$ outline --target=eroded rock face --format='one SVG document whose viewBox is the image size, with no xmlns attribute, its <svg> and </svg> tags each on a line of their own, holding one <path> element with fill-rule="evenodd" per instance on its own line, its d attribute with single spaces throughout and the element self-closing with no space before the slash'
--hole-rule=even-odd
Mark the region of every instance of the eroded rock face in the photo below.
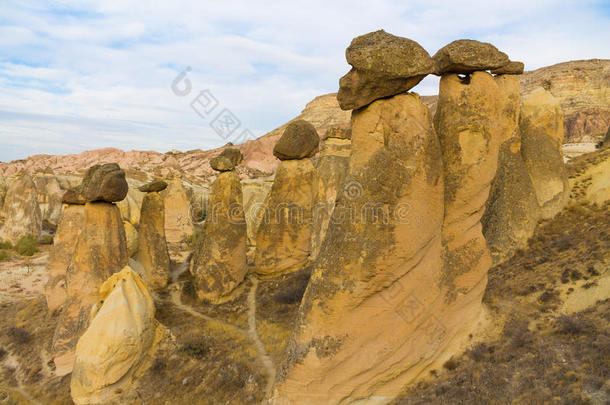
<svg viewBox="0 0 610 405">
<path fill-rule="evenodd" d="M 569 196 L 569 183 L 563 160 L 561 145 L 563 138 L 563 114 L 559 100 L 543 88 L 539 88 L 528 95 L 522 97 L 520 120 L 519 124 L 521 136 L 521 153 L 534 187 L 543 218 L 551 218 L 563 208 Z"/>
<path fill-rule="evenodd" d="M 529 238 L 533 233 L 540 215 L 540 210 L 532 183 L 521 155 L 521 143 L 518 123 L 520 110 L 519 80 L 513 75 L 507 75 L 495 79 L 506 101 L 504 110 L 502 114 L 506 119 L 500 120 L 508 125 L 503 131 L 512 136 L 502 144 L 499 151 L 498 166 L 495 177 L 492 183 L 484 214 L 481 220 L 484 235 L 492 255 L 493 262 L 496 264 L 510 257 L 516 250 L 525 246 Z"/>
<path fill-rule="evenodd" d="M 63 192 L 56 177 L 50 174 L 38 174 L 33 177 L 38 193 L 38 202 L 41 210 L 42 220 L 52 227 L 57 227 L 61 217 Z"/>
<path fill-rule="evenodd" d="M 125 178 L 125 172 L 115 163 L 110 163 L 106 164 L 92 166 L 87 172 L 82 184 L 82 193 L 85 199 L 89 202 L 101 201 L 110 202 L 117 202 L 123 200 L 127 194 L 128 190 L 128 185 Z"/>
<path fill-rule="evenodd" d="M 541 215 L 535 191 L 520 152 L 521 141 L 519 137 L 514 137 L 502 145 L 499 152 L 498 169 L 492 185 L 484 216 L 481 220 L 483 227 L 483 233 L 490 249 L 494 264 L 497 264 L 512 256 L 517 249 L 525 247 L 529 238 L 533 235 L 537 222 Z"/>
<path fill-rule="evenodd" d="M 2 214 L 2 210 L 7 190 L 7 186 L 6 181 L 4 177 L 0 176 L 0 215 Z"/>
<path fill-rule="evenodd" d="M 439 75 L 447 73 L 457 73 L 468 74 L 477 71 L 482 71 L 496 69 L 500 68 L 509 64 L 508 56 L 491 44 L 474 40 L 469 40 L 464 39 L 454 41 L 440 49 L 432 58 L 435 64 L 435 73 Z"/>
<path fill-rule="evenodd" d="M 104 404 L 119 400 L 123 391 L 128 390 L 131 384 L 129 378 L 142 365 L 154 342 L 156 324 L 154 302 L 143 280 L 130 267 L 125 267 L 103 283 L 95 297 L 97 301 L 91 313 L 91 323 L 76 345 L 76 355 L 71 382 L 71 396 L 76 404 Z"/>
<path fill-rule="evenodd" d="M 142 206 L 137 254 L 136 259 L 142 266 L 144 270 L 144 278 L 154 291 L 164 288 L 168 283 L 170 276 L 170 260 L 167 247 L 165 232 L 165 211 L 164 200 L 158 192 L 150 192 L 145 195 Z"/>
<path fill-rule="evenodd" d="M 416 42 L 409 39 L 395 36 L 380 30 L 354 38 L 346 51 L 347 62 L 354 67 L 340 81 L 340 87 L 337 98 L 342 109 L 347 110 L 360 108 L 375 100 L 408 91 L 422 80 L 425 76 L 433 72 L 433 63 L 427 51 Z"/>
<path fill-rule="evenodd" d="M 163 191 L 162 195 L 164 199 L 165 211 L 165 230 L 166 238 L 168 243 L 180 243 L 193 234 L 194 230 L 190 210 L 190 202 L 185 189 L 179 176 L 170 179 L 167 189 Z"/>
<path fill-rule="evenodd" d="M 318 185 L 317 202 L 314 208 L 311 247 L 311 259 L 314 260 L 318 255 L 321 248 L 328 229 L 337 198 L 342 193 L 349 166 L 349 159 L 351 148 L 351 140 L 342 138 L 329 137 L 325 142 L 316 167 L 318 179 Z M 342 136 L 344 132 L 332 131 Z"/>
<path fill-rule="evenodd" d="M 317 187 L 318 183 L 316 170 L 310 159 L 282 161 L 278 168 L 272 188 L 265 205 L 261 223 L 257 229 L 255 262 L 256 272 L 260 275 L 268 275 L 279 274 L 295 270 L 307 263 L 311 250 L 312 209 L 317 200 Z"/>
<path fill-rule="evenodd" d="M 49 264 L 48 268 L 49 276 L 48 282 L 45 286 L 45 295 L 48 307 L 51 313 L 61 308 L 67 297 L 67 292 L 66 279 L 68 267 L 70 265 L 81 230 L 83 226 L 84 216 L 84 205 L 69 205 L 64 209 L 53 240 L 53 247 L 49 256 Z"/>
<path fill-rule="evenodd" d="M 341 196 L 333 213 L 332 225 L 329 229 L 300 308 L 297 325 L 273 395 L 273 404 L 321 404 L 354 403 L 360 400 L 364 403 L 386 403 L 402 389 L 403 385 L 431 361 L 438 349 L 434 305 L 440 306 L 439 287 L 441 272 L 441 229 L 443 214 L 443 186 L 440 149 L 427 108 L 415 94 L 405 94 L 374 102 L 365 108 L 353 113 L 352 121 L 353 157 L 359 164 L 352 164 L 345 184 L 359 185 L 358 192 L 346 192 Z M 366 149 L 357 148 L 356 144 L 368 144 Z M 370 142 L 362 142 L 360 138 L 369 138 Z"/>
<path fill-rule="evenodd" d="M 316 130 L 313 125 L 306 121 L 301 119 L 297 119 L 289 124 L 281 137 L 276 144 L 273 150 L 274 156 L 281 160 L 303 159 L 311 157 L 317 153 L 319 144 L 319 137 Z"/>
<path fill-rule="evenodd" d="M 469 327 L 480 312 L 482 296 L 487 282 L 487 272 L 491 265 L 492 260 L 483 235 L 480 221 L 497 167 L 499 148 L 512 134 L 506 128 L 514 127 L 515 113 L 507 113 L 507 105 L 512 104 L 498 84 L 499 79 L 484 72 L 474 72 L 469 81 L 462 81 L 457 74 L 444 75 L 440 82 L 438 106 L 434 122 L 440 140 L 443 153 L 443 169 L 445 176 L 445 211 L 442 234 L 443 238 L 443 284 L 448 315 L 454 311 L 462 315 L 451 319 L 444 316 L 442 321 L 449 330 L 463 330 Z"/>
<path fill-rule="evenodd" d="M 28 235 L 39 237 L 42 229 L 42 217 L 39 205 L 37 199 L 37 190 L 34 182 L 29 174 L 23 172 L 10 181 L 7 190 L 3 208 L 4 225 L 0 231 L 0 238 L 15 243 L 22 237 Z"/>
<path fill-rule="evenodd" d="M 560 63 L 528 72 L 521 76 L 522 95 L 526 95 L 540 87 L 544 88 L 560 101 L 564 116 L 564 138 L 563 143 L 580 142 L 596 142 L 600 140 L 610 124 L 610 105 L 608 93 L 608 82 L 610 78 L 610 59 L 592 59 Z"/>
<path fill-rule="evenodd" d="M 67 298 L 63 308 L 53 340 L 53 352 L 57 375 L 65 375 L 72 371 L 74 359 L 74 351 L 77 341 L 87 328 L 90 320 L 90 310 L 97 301 L 97 291 L 104 281 L 114 273 L 121 270 L 128 262 L 125 231 L 119 209 L 114 204 L 103 202 L 95 202 L 85 204 L 81 233 L 78 238 L 73 256 L 66 274 Z"/>
<path fill-rule="evenodd" d="M 123 221 L 123 225 L 125 230 L 127 247 L 127 251 L 128 257 L 133 257 L 137 253 L 138 249 L 138 231 L 131 223 L 127 221 Z"/>
<path fill-rule="evenodd" d="M 190 269 L 195 281 L 198 297 L 202 300 L 214 303 L 218 303 L 229 299 L 232 292 L 242 283 L 247 272 L 246 251 L 247 236 L 246 221 L 243 206 L 242 188 L 238 175 L 233 171 L 220 173 L 212 185 L 211 190 L 208 211 L 200 244 L 196 247 Z"/>
</svg>

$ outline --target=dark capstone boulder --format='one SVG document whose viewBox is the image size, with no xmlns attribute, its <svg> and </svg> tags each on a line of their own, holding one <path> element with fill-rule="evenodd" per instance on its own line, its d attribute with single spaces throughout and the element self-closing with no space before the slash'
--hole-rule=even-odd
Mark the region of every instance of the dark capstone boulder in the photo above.
<svg viewBox="0 0 610 405">
<path fill-rule="evenodd" d="M 433 73 L 434 64 L 427 51 L 416 42 L 406 38 L 395 36 L 380 30 L 354 38 L 346 51 L 347 62 L 354 68 L 340 80 L 340 87 L 337 98 L 342 109 L 347 110 L 361 108 L 378 99 L 384 98 L 407 91 L 416 85 L 428 74 Z"/>
<path fill-rule="evenodd" d="M 95 165 L 88 170 L 82 184 L 82 194 L 87 202 L 103 201 L 108 202 L 117 202 L 122 200 L 126 197 L 128 190 L 128 185 L 125 178 L 125 173 L 115 162 L 101 165 Z"/>
<path fill-rule="evenodd" d="M 510 61 L 507 55 L 499 50 L 491 44 L 474 40 L 469 40 L 464 39 L 454 41 L 439 50 L 432 58 L 435 64 L 435 74 L 440 75 L 447 73 L 457 73 L 468 74 L 477 71 L 494 70 L 509 64 Z"/>
<path fill-rule="evenodd" d="M 138 188 L 139 191 L 144 192 L 159 192 L 167 188 L 168 183 L 162 180 L 156 179 L 147 184 L 142 186 Z"/>
<path fill-rule="evenodd" d="M 508 74 L 519 75 L 523 73 L 524 71 L 524 62 L 512 61 L 506 65 L 496 69 L 492 69 L 490 72 L 493 74 Z"/>
<path fill-rule="evenodd" d="M 301 159 L 311 157 L 317 153 L 319 145 L 319 137 L 316 130 L 312 124 L 302 119 L 298 119 L 288 124 L 282 136 L 276 144 L 273 150 L 274 156 L 281 160 L 288 160 Z"/>
</svg>

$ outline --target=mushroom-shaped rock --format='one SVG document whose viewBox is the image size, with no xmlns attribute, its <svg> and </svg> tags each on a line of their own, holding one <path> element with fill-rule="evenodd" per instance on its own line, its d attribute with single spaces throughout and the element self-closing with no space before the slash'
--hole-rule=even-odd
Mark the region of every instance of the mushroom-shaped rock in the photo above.
<svg viewBox="0 0 610 405">
<path fill-rule="evenodd" d="M 524 71 L 524 62 L 512 61 L 506 65 L 496 69 L 492 69 L 490 72 L 493 74 L 498 74 L 496 75 L 504 74 L 521 75 Z"/>
<path fill-rule="evenodd" d="M 406 38 L 395 36 L 380 30 L 354 38 L 346 51 L 346 60 L 354 68 L 340 80 L 340 88 L 337 97 L 341 108 L 345 110 L 361 108 L 375 100 L 387 97 L 407 91 L 416 85 L 428 74 L 433 73 L 434 64 L 427 51 L 416 42 Z"/>
<path fill-rule="evenodd" d="M 457 73 L 468 74 L 477 71 L 481 71 L 497 69 L 509 64 L 508 56 L 491 44 L 474 40 L 469 40 L 463 39 L 454 41 L 439 50 L 433 57 L 435 65 L 435 74 L 440 75 L 447 73 Z"/>
<path fill-rule="evenodd" d="M 131 382 L 128 377 L 136 372 L 153 346 L 156 326 L 154 302 L 145 284 L 138 274 L 127 265 L 119 272 L 112 275 L 99 289 L 99 301 L 92 310 L 90 325 L 77 344 L 75 362 L 71 382 L 71 394 L 75 404 L 113 403 Z"/>
<path fill-rule="evenodd" d="M 312 124 L 302 119 L 298 119 L 288 124 L 282 136 L 276 144 L 273 150 L 273 154 L 280 160 L 288 160 L 301 159 L 311 157 L 317 153 L 319 145 L 319 137 L 315 128 Z"/>
<path fill-rule="evenodd" d="M 156 179 L 147 184 L 142 186 L 138 188 L 139 191 L 144 192 L 159 192 L 167 188 L 168 183 L 164 181 L 159 179 Z"/>
<path fill-rule="evenodd" d="M 243 158 L 242 152 L 237 149 L 233 148 L 225 148 L 219 155 L 214 158 L 210 159 L 210 166 L 215 170 L 221 172 L 230 171 L 234 169 L 238 164 L 242 162 Z"/>
<path fill-rule="evenodd" d="M 101 165 L 95 165 L 88 170 L 82 184 L 82 192 L 86 201 L 91 202 L 99 201 L 116 202 L 123 200 L 126 196 L 128 191 L 128 185 L 125 178 L 125 173 L 115 162 Z"/>
</svg>

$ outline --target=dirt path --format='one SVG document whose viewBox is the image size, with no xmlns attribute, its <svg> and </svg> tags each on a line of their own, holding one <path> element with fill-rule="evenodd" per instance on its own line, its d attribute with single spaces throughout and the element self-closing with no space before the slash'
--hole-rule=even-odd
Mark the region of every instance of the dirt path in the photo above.
<svg viewBox="0 0 610 405">
<path fill-rule="evenodd" d="M 249 292 L 247 300 L 248 304 L 248 334 L 255 344 L 258 354 L 259 359 L 264 366 L 268 374 L 268 380 L 265 391 L 267 396 L 271 393 L 276 376 L 276 367 L 272 360 L 268 355 L 264 346 L 258 335 L 256 325 L 256 293 L 259 281 L 254 275 L 250 279 L 252 286 Z"/>
<path fill-rule="evenodd" d="M 201 313 L 195 310 L 191 307 L 182 303 L 181 298 L 181 288 L 177 288 L 178 286 L 174 284 L 171 288 L 171 294 L 170 292 L 171 301 L 176 307 L 185 312 L 193 316 L 210 322 L 214 322 L 219 323 L 231 330 L 235 332 L 249 337 L 249 332 L 242 329 L 232 324 L 209 316 Z"/>
</svg>

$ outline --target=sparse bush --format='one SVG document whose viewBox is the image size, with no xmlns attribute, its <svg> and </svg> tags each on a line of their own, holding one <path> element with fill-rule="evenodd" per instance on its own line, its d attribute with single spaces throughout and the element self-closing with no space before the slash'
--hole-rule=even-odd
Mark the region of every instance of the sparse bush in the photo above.
<svg viewBox="0 0 610 405">
<path fill-rule="evenodd" d="M 19 327 L 10 327 L 7 332 L 7 336 L 10 337 L 13 342 L 17 344 L 25 344 L 30 342 L 32 338 L 32 334 L 23 328 Z"/>
<path fill-rule="evenodd" d="M 40 243 L 46 245 L 52 245 L 54 241 L 54 239 L 52 235 L 46 234 L 42 236 L 41 241 Z"/>
<path fill-rule="evenodd" d="M 165 358 L 157 357 L 153 362 L 151 369 L 154 372 L 158 374 L 163 372 L 167 367 L 167 361 Z"/>
<path fill-rule="evenodd" d="M 210 345 L 209 338 L 202 336 L 194 336 L 186 339 L 180 346 L 179 351 L 193 358 L 201 359 L 207 355 L 210 351 Z"/>
<path fill-rule="evenodd" d="M 8 250 L 0 249 L 0 262 L 8 260 L 10 257 L 10 253 Z"/>
<path fill-rule="evenodd" d="M 582 315 L 577 313 L 578 314 L 565 315 L 561 315 L 556 321 L 557 328 L 557 332 L 561 334 L 573 335 L 577 335 L 590 333 L 595 334 L 595 326 L 585 320 L 585 319 Z"/>
<path fill-rule="evenodd" d="M 7 250 L 9 250 L 13 248 L 13 246 L 11 242 L 9 241 L 0 241 L 0 249 Z"/>
<path fill-rule="evenodd" d="M 22 256 L 31 256 L 38 252 L 38 239 L 31 235 L 26 235 L 20 239 L 15 246 L 15 250 Z"/>
<path fill-rule="evenodd" d="M 7 351 L 2 347 L 0 347 L 0 360 L 2 360 L 5 356 L 7 353 Z"/>
<path fill-rule="evenodd" d="M 189 247 L 189 248 L 193 249 L 198 246 L 203 238 L 204 234 L 202 230 L 198 229 L 196 230 L 195 230 L 193 234 L 189 236 L 185 236 L 184 241 Z"/>
<path fill-rule="evenodd" d="M 490 346 L 485 343 L 480 343 L 475 345 L 471 348 L 467 350 L 466 354 L 475 361 L 478 362 L 484 360 L 486 356 L 492 354 L 494 350 L 493 346 Z"/>
<path fill-rule="evenodd" d="M 454 370 L 458 367 L 458 363 L 456 359 L 453 358 L 455 357 L 451 357 L 450 359 L 446 361 L 443 365 L 444 368 L 450 371 Z"/>
</svg>

